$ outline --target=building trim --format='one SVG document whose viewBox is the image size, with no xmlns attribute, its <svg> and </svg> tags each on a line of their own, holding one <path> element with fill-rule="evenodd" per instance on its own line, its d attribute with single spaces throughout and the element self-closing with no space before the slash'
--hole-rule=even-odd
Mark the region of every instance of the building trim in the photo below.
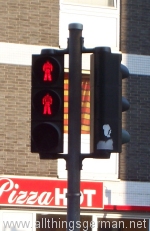
<svg viewBox="0 0 150 231">
<path fill-rule="evenodd" d="M 21 65 L 25 65 L 30 66 L 31 64 L 31 60 L 32 54 L 40 54 L 42 49 L 60 49 L 56 47 L 45 46 L 27 45 L 23 44 L 5 43 L 1 42 L 0 45 L 0 51 L 1 49 L 0 56 L 0 63 L 3 64 Z M 141 55 L 129 54 L 123 54 L 122 57 L 122 63 L 127 66 L 130 72 L 130 74 L 145 75 L 150 75 L 150 56 Z M 83 54 L 82 57 L 83 57 L 82 64 L 82 69 L 86 71 L 86 73 L 88 73 L 90 69 L 90 54 Z M 69 69 L 68 68 L 68 55 L 65 55 L 65 68 Z"/>
</svg>

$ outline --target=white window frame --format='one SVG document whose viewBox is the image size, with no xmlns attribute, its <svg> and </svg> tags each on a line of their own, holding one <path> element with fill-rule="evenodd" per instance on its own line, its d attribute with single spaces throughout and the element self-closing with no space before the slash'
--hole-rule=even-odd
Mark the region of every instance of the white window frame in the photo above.
<svg viewBox="0 0 150 231">
<path fill-rule="evenodd" d="M 95 7 L 108 8 L 113 8 L 111 9 L 116 8 L 117 8 L 117 4 L 118 0 L 113 0 L 114 2 L 114 6 L 113 7 L 104 5 L 94 4 L 89 4 L 91 3 L 87 4 L 89 3 L 84 4 L 86 3 L 82 3 L 82 0 L 77 0 L 79 1 L 73 2 L 68 0 L 68 1 L 65 0 L 61 0 L 60 3 L 63 4 L 79 5 L 82 6 L 80 5 L 87 6 Z"/>
</svg>

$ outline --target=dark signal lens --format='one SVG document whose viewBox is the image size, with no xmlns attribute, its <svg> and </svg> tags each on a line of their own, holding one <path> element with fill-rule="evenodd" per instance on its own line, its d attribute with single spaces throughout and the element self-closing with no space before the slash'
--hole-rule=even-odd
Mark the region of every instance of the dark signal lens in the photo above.
<svg viewBox="0 0 150 231">
<path fill-rule="evenodd" d="M 32 138 L 36 145 L 36 149 L 37 148 L 39 152 L 46 152 L 52 149 L 53 148 L 57 147 L 59 140 L 59 134 L 57 130 L 54 126 L 49 123 L 41 123 L 43 124 L 39 124 L 34 130 L 32 134 Z"/>
</svg>

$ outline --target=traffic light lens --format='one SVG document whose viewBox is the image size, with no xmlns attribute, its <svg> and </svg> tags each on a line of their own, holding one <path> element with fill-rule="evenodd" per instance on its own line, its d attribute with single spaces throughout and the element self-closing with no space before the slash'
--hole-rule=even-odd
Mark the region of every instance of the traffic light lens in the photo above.
<svg viewBox="0 0 150 231">
<path fill-rule="evenodd" d="M 61 69 L 60 65 L 56 59 L 48 56 L 41 56 L 43 57 L 39 57 L 34 63 L 32 69 L 33 79 L 33 83 L 37 84 L 39 87 L 42 84 L 46 85 L 44 86 L 49 86 L 56 82 L 60 75 Z"/>
<path fill-rule="evenodd" d="M 43 124 L 39 124 L 34 130 L 32 134 L 32 138 L 34 142 L 36 145 L 37 150 L 40 152 L 47 152 L 52 149 L 56 147 L 58 147 L 57 146 L 59 142 L 59 134 L 56 128 L 52 125 L 48 123 L 41 123 Z"/>
<path fill-rule="evenodd" d="M 51 115 L 52 113 L 51 106 L 53 101 L 52 96 L 47 93 L 42 99 L 43 109 L 43 115 L 47 115 L 45 114 Z"/>
<path fill-rule="evenodd" d="M 43 64 L 43 73 L 44 71 L 43 77 L 43 81 L 52 81 L 52 76 L 53 66 L 51 62 L 47 61 Z"/>
<path fill-rule="evenodd" d="M 56 92 L 57 91 L 49 90 L 40 90 L 42 91 L 38 91 L 33 97 L 33 102 L 32 100 L 33 106 L 34 108 L 39 115 L 48 116 L 53 116 L 57 114 L 59 110 L 61 105 L 60 106 L 61 102 L 60 97 Z"/>
</svg>

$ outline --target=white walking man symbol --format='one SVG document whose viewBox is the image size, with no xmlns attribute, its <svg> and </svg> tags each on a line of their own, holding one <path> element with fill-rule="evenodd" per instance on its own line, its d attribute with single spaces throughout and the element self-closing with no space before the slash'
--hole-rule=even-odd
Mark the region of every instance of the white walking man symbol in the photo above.
<svg viewBox="0 0 150 231">
<path fill-rule="evenodd" d="M 109 124 L 104 124 L 103 127 L 104 136 L 104 140 L 100 140 L 97 144 L 97 149 L 104 150 L 102 149 L 107 150 L 113 150 L 113 141 L 111 137 L 111 129 Z"/>
</svg>

